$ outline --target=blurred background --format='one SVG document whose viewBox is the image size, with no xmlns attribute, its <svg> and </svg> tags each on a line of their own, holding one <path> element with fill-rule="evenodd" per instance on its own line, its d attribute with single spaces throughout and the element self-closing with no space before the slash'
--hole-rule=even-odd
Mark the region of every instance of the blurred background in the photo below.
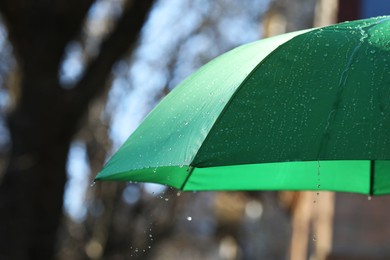
<svg viewBox="0 0 390 260">
<path fill-rule="evenodd" d="M 153 107 L 182 80 L 211 59 L 239 45 L 286 32 L 386 14 L 390 14 L 390 2 L 386 0 L 217 0 L 57 0 L 47 1 L 1 0 L 0 5 L 0 259 L 193 259 L 390 259 L 390 227 L 387 223 L 390 198 L 320 192 L 184 192 L 158 185 L 130 183 L 94 183 L 93 179 L 104 163 L 121 145 Z"/>
</svg>

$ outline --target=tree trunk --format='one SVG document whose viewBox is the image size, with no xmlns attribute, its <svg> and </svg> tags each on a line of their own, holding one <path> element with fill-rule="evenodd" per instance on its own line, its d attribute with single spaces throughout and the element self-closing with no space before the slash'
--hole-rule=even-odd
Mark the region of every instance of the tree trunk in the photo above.
<svg viewBox="0 0 390 260">
<path fill-rule="evenodd" d="M 11 125 L 18 131 L 11 131 L 14 145 L 6 173 L 0 187 L 0 238 L 0 259 L 52 259 L 56 240 L 56 233 L 61 217 L 64 186 L 66 179 L 65 165 L 71 138 L 48 138 L 43 142 L 39 142 L 35 130 L 41 130 L 40 136 L 49 135 L 47 129 L 51 129 L 49 122 L 38 129 L 31 124 L 26 125 L 22 118 L 26 116 L 25 112 L 11 117 Z M 35 145 L 40 145 L 39 151 L 33 150 Z"/>
<path fill-rule="evenodd" d="M 78 35 L 82 29 L 84 19 L 93 0 L 20 1 L 12 0 L 0 0 L 0 8 L 8 29 L 8 34 L 17 58 L 21 74 L 21 83 L 16 92 L 19 93 L 14 110 L 8 117 L 8 122 L 12 146 L 8 161 L 8 166 L 0 184 L 0 259 L 51 259 L 54 255 L 57 233 L 62 213 L 63 196 L 66 179 L 66 165 L 68 152 L 73 136 L 77 131 L 91 101 L 103 92 L 113 64 L 124 55 L 137 39 L 153 0 L 129 1 L 131 5 L 127 7 L 111 34 L 103 41 L 100 52 L 90 64 L 80 82 L 72 89 L 65 89 L 59 84 L 58 73 L 66 45 Z"/>
<path fill-rule="evenodd" d="M 66 179 L 66 163 L 72 135 L 74 134 L 79 119 L 66 114 L 63 91 L 59 86 L 56 75 L 42 65 L 42 67 L 26 67 L 22 76 L 21 88 L 25 90 L 21 95 L 18 105 L 13 113 L 9 115 L 8 122 L 11 135 L 12 147 L 7 169 L 0 185 L 0 259 L 48 259 L 52 257 L 56 241 L 56 233 L 61 217 L 64 186 Z"/>
</svg>

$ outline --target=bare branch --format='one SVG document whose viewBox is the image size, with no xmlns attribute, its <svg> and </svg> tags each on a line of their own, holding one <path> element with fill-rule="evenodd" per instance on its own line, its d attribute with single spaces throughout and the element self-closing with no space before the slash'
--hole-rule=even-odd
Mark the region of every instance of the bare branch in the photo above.
<svg viewBox="0 0 390 260">
<path fill-rule="evenodd" d="M 49 1 L 13 1 L 5 0 L 0 2 L 0 11 L 4 18 L 9 33 L 9 37 L 21 66 L 25 66 L 29 64 L 35 64 L 34 62 L 41 57 L 50 56 L 49 60 L 41 63 L 49 68 L 53 73 L 57 74 L 57 70 L 61 60 L 66 44 L 79 33 L 88 10 L 95 0 L 71 0 L 67 1 L 63 0 Z M 45 55 L 48 51 L 51 55 Z"/>
<path fill-rule="evenodd" d="M 102 44 L 99 55 L 89 65 L 83 77 L 75 87 L 70 90 L 71 94 L 71 102 L 76 105 L 75 109 L 83 111 L 82 107 L 87 105 L 92 99 L 103 92 L 106 81 L 111 72 L 112 67 L 116 61 L 126 54 L 130 47 L 135 44 L 146 19 L 154 0 L 135 0 L 132 4 L 124 13 L 111 33 Z"/>
</svg>

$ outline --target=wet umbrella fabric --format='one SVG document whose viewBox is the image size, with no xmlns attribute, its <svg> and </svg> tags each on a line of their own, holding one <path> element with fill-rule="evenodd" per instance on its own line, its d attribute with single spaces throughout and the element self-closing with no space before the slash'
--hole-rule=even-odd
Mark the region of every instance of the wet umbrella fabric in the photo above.
<svg viewBox="0 0 390 260">
<path fill-rule="evenodd" d="M 239 47 L 214 59 L 184 81 L 167 96 L 158 105 L 108 162 L 95 180 L 116 180 L 161 183 L 184 190 L 326 190 L 352 192 L 375 195 L 390 194 L 390 17 L 379 17 L 290 33 L 262 40 Z"/>
</svg>

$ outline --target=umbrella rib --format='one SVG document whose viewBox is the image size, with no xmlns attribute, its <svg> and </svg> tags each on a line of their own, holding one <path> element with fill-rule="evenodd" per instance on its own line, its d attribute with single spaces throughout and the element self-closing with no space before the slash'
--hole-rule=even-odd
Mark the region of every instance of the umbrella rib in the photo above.
<svg viewBox="0 0 390 260">
<path fill-rule="evenodd" d="M 333 109 L 329 112 L 327 122 L 322 136 L 317 155 L 317 159 L 320 159 L 321 153 L 325 148 L 327 144 L 327 139 L 329 138 L 331 126 L 335 119 L 342 99 L 343 94 L 345 89 L 344 89 L 348 76 L 348 72 L 352 64 L 357 53 L 360 49 L 364 41 L 368 36 L 366 32 L 361 28 L 359 28 L 362 35 L 358 43 L 353 50 L 346 64 L 344 69 L 341 74 L 338 87 L 339 88 L 336 94 L 336 98 L 333 104 Z"/>
<path fill-rule="evenodd" d="M 341 73 L 335 100 L 333 103 L 332 110 L 329 112 L 325 128 L 323 132 L 319 147 L 318 149 L 317 158 L 319 160 L 322 152 L 326 149 L 329 139 L 331 127 L 335 120 L 337 115 L 345 89 L 346 82 L 348 77 L 348 73 L 350 69 L 352 64 L 354 61 L 357 54 L 363 45 L 364 41 L 369 37 L 367 31 L 373 27 L 385 21 L 389 20 L 389 17 L 374 24 L 368 25 L 369 26 L 358 27 L 361 37 L 358 43 L 352 51 L 346 64 L 344 69 Z"/>
<path fill-rule="evenodd" d="M 184 190 L 184 186 L 185 187 L 187 183 L 195 168 L 192 166 L 188 166 L 187 173 L 188 171 L 188 173 L 185 180 L 184 181 L 181 187 L 180 186 L 180 190 Z"/>
<path fill-rule="evenodd" d="M 273 50 L 256 65 L 252 70 L 245 78 L 230 97 L 226 104 L 210 128 L 208 133 L 210 133 L 213 129 L 217 123 L 223 116 L 226 112 L 230 106 L 234 98 L 240 91 L 243 87 L 245 84 L 257 70 L 259 68 L 272 56 L 276 53 L 277 53 L 279 49 L 283 48 L 289 42 L 299 37 L 304 37 L 309 33 L 314 32 L 321 29 L 322 28 L 314 28 L 312 29 L 308 29 L 304 30 L 303 29 L 301 34 L 296 35 L 282 43 L 277 47 Z M 203 141 L 199 147 L 197 153 L 195 153 L 194 157 L 192 160 L 192 162 L 196 161 L 196 158 L 199 153 L 209 137 L 210 137 L 210 134 L 208 134 Z"/>
<path fill-rule="evenodd" d="M 374 160 L 370 160 L 370 180 L 369 195 L 374 195 L 374 189 L 375 173 L 375 162 Z"/>
</svg>

